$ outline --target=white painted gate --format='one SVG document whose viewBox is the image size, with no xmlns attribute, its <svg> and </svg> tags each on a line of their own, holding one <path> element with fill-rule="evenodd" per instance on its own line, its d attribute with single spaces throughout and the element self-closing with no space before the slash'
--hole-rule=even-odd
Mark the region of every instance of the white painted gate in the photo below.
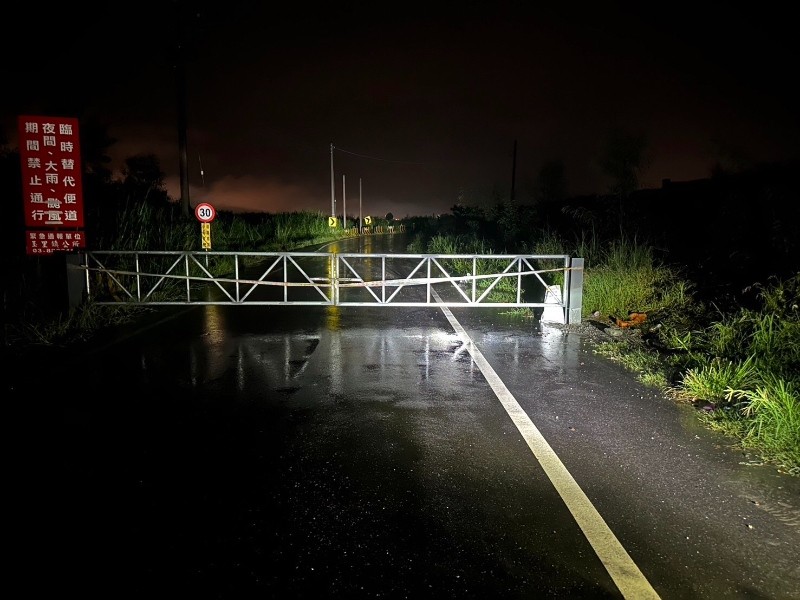
<svg viewBox="0 0 800 600">
<path fill-rule="evenodd" d="M 547 309 L 548 319 L 568 323 L 579 322 L 581 317 L 583 274 L 583 259 L 563 255 L 381 254 L 302 252 L 122 251 L 95 251 L 76 256 L 69 266 L 85 275 L 83 290 L 97 304 L 144 303 L 154 305 L 199 304 L 299 305 L 375 306 L 522 307 Z"/>
</svg>

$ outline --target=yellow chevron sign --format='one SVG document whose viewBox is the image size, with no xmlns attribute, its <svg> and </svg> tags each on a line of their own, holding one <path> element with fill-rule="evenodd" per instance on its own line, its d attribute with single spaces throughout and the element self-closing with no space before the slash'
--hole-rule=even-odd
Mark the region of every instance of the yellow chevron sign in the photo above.
<svg viewBox="0 0 800 600">
<path fill-rule="evenodd" d="M 328 216 L 328 223 L 329 227 L 334 228 L 338 226 L 338 218 L 334 216 L 330 216 L 329 218 Z"/>
<path fill-rule="evenodd" d="M 371 225 L 372 223 L 372 217 L 370 216 L 365 216 L 364 219 L 364 224 L 367 225 Z"/>
</svg>

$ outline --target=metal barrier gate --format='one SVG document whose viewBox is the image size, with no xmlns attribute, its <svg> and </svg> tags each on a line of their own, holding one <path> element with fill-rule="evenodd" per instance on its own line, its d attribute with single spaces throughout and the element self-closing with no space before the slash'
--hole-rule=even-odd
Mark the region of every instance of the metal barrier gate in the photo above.
<svg viewBox="0 0 800 600">
<path fill-rule="evenodd" d="M 75 256 L 68 266 L 82 275 L 83 294 L 98 304 L 198 305 L 205 304 L 381 306 L 518 307 L 554 309 L 561 315 L 550 319 L 566 323 L 581 322 L 583 259 L 562 255 L 381 254 L 298 252 L 128 251 L 96 251 Z"/>
</svg>

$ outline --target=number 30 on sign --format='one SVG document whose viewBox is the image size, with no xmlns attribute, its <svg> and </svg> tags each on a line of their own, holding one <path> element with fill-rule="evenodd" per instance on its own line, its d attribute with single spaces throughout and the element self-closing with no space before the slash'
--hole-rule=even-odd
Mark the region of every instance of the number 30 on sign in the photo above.
<svg viewBox="0 0 800 600">
<path fill-rule="evenodd" d="M 195 215 L 198 221 L 202 223 L 208 223 L 212 222 L 215 218 L 216 212 L 214 208 L 211 204 L 207 203 L 199 203 L 195 208 Z"/>
</svg>

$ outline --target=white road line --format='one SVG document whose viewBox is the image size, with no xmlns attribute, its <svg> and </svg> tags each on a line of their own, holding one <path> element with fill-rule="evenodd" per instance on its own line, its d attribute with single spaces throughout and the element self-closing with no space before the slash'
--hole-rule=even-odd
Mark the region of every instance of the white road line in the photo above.
<svg viewBox="0 0 800 600">
<path fill-rule="evenodd" d="M 608 572 L 625 598 L 641 600 L 660 598 L 655 591 L 553 450 L 463 328 L 447 307 L 441 308 L 456 332 L 462 339 L 469 352 L 549 478 Z"/>
</svg>

